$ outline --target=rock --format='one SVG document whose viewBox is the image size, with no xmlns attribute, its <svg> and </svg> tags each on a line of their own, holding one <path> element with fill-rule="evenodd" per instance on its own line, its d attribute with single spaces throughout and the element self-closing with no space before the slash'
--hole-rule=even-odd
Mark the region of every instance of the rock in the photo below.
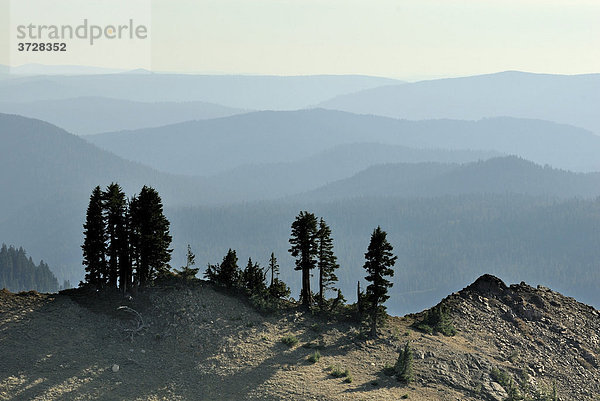
<svg viewBox="0 0 600 401">
<path fill-rule="evenodd" d="M 489 400 L 498 401 L 504 401 L 508 396 L 507 392 L 502 387 L 499 383 L 493 382 L 485 382 L 482 386 L 482 392 L 486 395 Z"/>
<path fill-rule="evenodd" d="M 118 372 L 120 368 L 118 364 L 113 364 L 112 366 L 112 370 L 114 373 Z"/>
</svg>

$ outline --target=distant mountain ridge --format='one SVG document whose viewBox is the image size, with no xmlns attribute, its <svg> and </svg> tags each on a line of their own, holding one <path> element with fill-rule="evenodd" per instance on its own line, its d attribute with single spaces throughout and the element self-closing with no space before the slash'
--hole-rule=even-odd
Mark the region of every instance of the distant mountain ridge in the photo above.
<svg viewBox="0 0 600 401">
<path fill-rule="evenodd" d="M 0 82 L 0 102 L 27 102 L 43 100 L 53 100 L 82 97 L 102 97 L 143 102 L 174 102 L 197 101 L 219 104 L 228 107 L 242 109 L 282 110 L 305 108 L 336 96 L 379 86 L 403 83 L 394 79 L 355 75 L 276 76 L 222 75 L 120 73 L 115 74 L 73 75 L 69 76 L 51 75 L 29 76 L 9 76 Z"/>
<path fill-rule="evenodd" d="M 73 277 L 73 269 L 82 267 L 80 248 L 83 219 L 91 191 L 97 185 L 105 186 L 113 182 L 120 182 L 128 196 L 138 192 L 144 184 L 157 188 L 165 203 L 171 205 L 207 204 L 216 200 L 224 202 L 228 199 L 227 188 L 223 194 L 220 189 L 199 178 L 179 177 L 160 172 L 140 164 L 124 160 L 89 143 L 82 139 L 46 122 L 13 115 L 0 114 L 0 187 L 5 189 L 0 192 L 0 242 L 21 244 L 37 259 L 42 258 L 50 264 L 61 282 L 65 278 L 78 283 L 79 277 Z"/>
<path fill-rule="evenodd" d="M 231 108 L 215 104 L 203 102 L 161 102 L 151 103 L 99 97 L 79 97 L 66 99 L 42 100 L 21 103 L 11 102 L 0 102 L 0 113 L 16 114 L 21 116 L 43 120 L 60 127 L 73 134 L 82 135 L 94 134 L 103 132 L 154 127 L 186 121 L 222 117 L 246 112 L 245 110 Z"/>
<path fill-rule="evenodd" d="M 509 116 L 519 118 L 540 119 L 582 127 L 600 135 L 600 115 L 597 111 L 600 100 L 600 74 L 566 75 L 537 74 L 514 71 L 508 71 L 499 73 L 465 77 L 440 79 L 368 89 L 348 95 L 342 95 L 319 104 L 320 107 L 350 112 L 416 120 L 446 118 L 450 119 L 475 120 L 487 117 Z"/>
<path fill-rule="evenodd" d="M 155 128 L 102 134 L 86 137 L 89 141 L 126 159 L 141 162 L 159 170 L 179 174 L 209 176 L 250 164 L 294 162 L 342 144 L 371 142 L 424 149 L 479 150 L 518 155 L 539 164 L 549 164 L 554 167 L 576 171 L 600 171 L 600 137 L 580 128 L 538 120 L 507 118 L 489 118 L 476 121 L 441 120 L 411 121 L 321 109 L 311 109 L 298 111 L 262 111 L 209 120 L 188 122 Z"/>
<path fill-rule="evenodd" d="M 336 146 L 304 159 L 292 162 L 248 164 L 233 169 L 207 178 L 208 182 L 230 188 L 236 188 L 242 196 L 242 201 L 273 199 L 305 192 L 335 181 L 349 177 L 369 167 L 385 163 L 414 163 L 435 161 L 441 163 L 448 162 L 461 163 L 487 159 L 499 156 L 498 152 L 425 149 L 408 148 L 403 146 L 374 143 L 350 143 Z"/>
<path fill-rule="evenodd" d="M 592 198 L 600 196 L 600 173 L 576 173 L 544 167 L 514 156 L 509 156 L 462 164 L 420 163 L 413 164 L 399 163 L 373 166 L 352 177 L 335 182 L 300 196 L 311 201 L 331 201 L 356 197 L 434 197 L 438 196 L 481 193 L 494 194 L 512 193 L 561 198 Z"/>
</svg>

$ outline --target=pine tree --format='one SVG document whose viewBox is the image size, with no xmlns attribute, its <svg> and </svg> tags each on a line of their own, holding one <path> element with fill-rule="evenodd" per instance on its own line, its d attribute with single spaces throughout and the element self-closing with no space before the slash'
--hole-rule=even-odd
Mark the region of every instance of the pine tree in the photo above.
<svg viewBox="0 0 600 401">
<path fill-rule="evenodd" d="M 365 279 L 371 283 L 366 290 L 367 311 L 369 315 L 371 328 L 371 337 L 377 337 L 377 323 L 384 319 L 386 309 L 383 303 L 390 297 L 387 295 L 388 289 L 394 284 L 386 278 L 392 277 L 394 273 L 393 268 L 397 257 L 392 254 L 393 247 L 387 240 L 387 233 L 378 226 L 372 234 L 369 246 L 365 256 L 366 261 L 363 268 L 368 272 Z"/>
<path fill-rule="evenodd" d="M 251 258 L 249 258 L 247 265 L 242 274 L 242 282 L 243 288 L 247 291 L 249 295 L 253 295 L 263 293 L 265 292 L 266 288 L 264 280 L 265 280 L 265 275 L 263 271 L 260 267 L 258 263 L 253 263 Z"/>
<path fill-rule="evenodd" d="M 333 251 L 333 240 L 331 237 L 331 229 L 326 223 L 322 217 L 319 222 L 319 227 L 317 233 L 317 256 L 318 260 L 317 265 L 319 269 L 319 306 L 323 309 L 325 300 L 325 290 L 336 290 L 333 286 L 334 283 L 338 281 L 335 271 L 339 266 L 337 263 L 337 259 Z"/>
<path fill-rule="evenodd" d="M 106 238 L 105 227 L 103 217 L 103 193 L 98 185 L 92 192 L 86 215 L 86 221 L 84 225 L 84 242 L 82 246 L 83 256 L 83 262 L 86 272 L 85 281 L 98 289 L 102 288 L 105 284 L 107 280 L 106 261 Z"/>
<path fill-rule="evenodd" d="M 276 275 L 279 276 L 279 266 L 276 258 L 273 252 L 272 251 L 269 261 L 269 265 L 268 270 L 271 273 L 270 288 L 272 288 L 274 283 L 275 277 Z"/>
<path fill-rule="evenodd" d="M 122 274 L 127 268 L 126 266 L 129 256 L 126 222 L 126 211 L 127 205 L 125 195 L 118 183 L 113 183 L 107 187 L 103 195 L 104 201 L 104 215 L 106 231 L 106 237 L 108 242 L 107 251 L 108 260 L 107 269 L 107 286 L 111 288 L 117 288 L 117 281 L 121 277 L 121 287 L 123 287 Z"/>
<path fill-rule="evenodd" d="M 130 205 L 131 223 L 130 232 L 132 237 L 131 241 L 135 249 L 132 253 L 136 262 L 136 281 L 140 286 L 145 286 L 158 277 L 166 275 L 170 269 L 168 263 L 171 258 L 172 249 L 169 249 L 172 238 L 169 232 L 170 223 L 164 215 L 162 201 L 157 191 L 145 185 L 140 192 L 139 196 L 133 198 Z"/>
<path fill-rule="evenodd" d="M 229 249 L 226 255 L 223 259 L 220 265 L 213 265 L 209 264 L 204 276 L 209 280 L 217 284 L 230 288 L 236 288 L 240 287 L 241 273 L 237 264 L 238 260 L 235 250 Z"/>
<path fill-rule="evenodd" d="M 180 277 L 186 280 L 194 279 L 200 268 L 192 268 L 195 264 L 195 254 L 192 252 L 190 244 L 187 245 L 186 265 L 182 266 L 181 270 L 175 270 L 176 274 Z"/>
<path fill-rule="evenodd" d="M 290 241 L 291 247 L 289 250 L 292 256 L 296 258 L 296 265 L 295 270 L 302 270 L 302 286 L 301 295 L 302 305 L 307 308 L 312 304 L 312 295 L 310 287 L 310 270 L 314 269 L 316 265 L 317 245 L 317 220 L 314 214 L 302 210 L 296 218 L 291 227 L 292 231 Z"/>
<path fill-rule="evenodd" d="M 395 366 L 395 371 L 397 379 L 402 382 L 406 384 L 412 382 L 414 378 L 413 365 L 413 353 L 409 342 L 407 341 L 403 349 L 400 350 L 398 359 Z"/>
</svg>

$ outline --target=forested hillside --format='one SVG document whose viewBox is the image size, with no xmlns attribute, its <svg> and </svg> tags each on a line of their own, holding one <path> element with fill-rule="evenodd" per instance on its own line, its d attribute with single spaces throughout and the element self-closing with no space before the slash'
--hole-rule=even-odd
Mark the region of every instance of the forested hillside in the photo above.
<svg viewBox="0 0 600 401">
<path fill-rule="evenodd" d="M 40 292 L 56 292 L 58 289 L 58 282 L 55 276 L 50 270 L 48 265 L 41 260 L 38 266 L 33 262 L 32 258 L 28 256 L 23 248 L 8 247 L 4 243 L 0 249 L 0 288 L 5 288 L 13 292 L 33 290 Z"/>
<path fill-rule="evenodd" d="M 401 163 L 377 165 L 364 170 L 352 177 L 331 183 L 301 196 L 302 199 L 326 201 L 362 197 L 426 197 L 463 194 L 507 193 L 562 198 L 591 198 L 600 196 L 600 173 L 575 173 L 538 165 L 517 157 L 510 156 L 463 164 L 419 163 Z"/>
</svg>

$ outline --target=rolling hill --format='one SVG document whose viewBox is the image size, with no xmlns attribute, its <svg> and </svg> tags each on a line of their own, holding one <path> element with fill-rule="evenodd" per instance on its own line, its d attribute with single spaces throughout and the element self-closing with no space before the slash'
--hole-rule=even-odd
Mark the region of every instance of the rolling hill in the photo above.
<svg viewBox="0 0 600 401">
<path fill-rule="evenodd" d="M 355 93 L 336 97 L 320 104 L 320 107 L 350 112 L 416 120 L 445 118 L 452 119 L 476 120 L 487 117 L 506 116 L 533 119 L 540 119 L 582 127 L 600 135 L 600 116 L 597 112 L 597 108 L 600 103 L 600 74 L 576 75 L 560 75 L 536 74 L 514 71 L 460 78 L 442 79 L 368 89 Z"/>
<path fill-rule="evenodd" d="M 352 177 L 335 182 L 305 194 L 301 198 L 316 201 L 329 201 L 359 197 L 429 197 L 475 193 L 501 194 L 509 193 L 560 198 L 592 198 L 600 196 L 600 173 L 575 173 L 540 166 L 528 161 L 512 156 L 464 164 L 419 163 L 409 164 L 404 163 L 379 165 L 368 168 Z"/>
<path fill-rule="evenodd" d="M 219 185 L 228 188 L 235 188 L 242 201 L 273 199 L 297 194 L 312 190 L 328 183 L 349 177 L 371 166 L 383 163 L 415 163 L 432 161 L 439 162 L 455 162 L 460 163 L 487 159 L 500 155 L 496 152 L 425 149 L 408 148 L 403 146 L 369 143 L 350 143 L 336 146 L 304 159 L 294 162 L 244 165 L 229 171 L 211 176 L 207 180 L 215 185 Z"/>
<path fill-rule="evenodd" d="M 109 98 L 93 97 L 74 98 L 53 100 L 42 100 L 18 103 L 14 102 L 0 102 L 0 113 L 16 114 L 45 121 L 60 127 L 74 134 L 84 135 L 104 132 L 160 126 L 186 121 L 222 117 L 241 113 L 245 110 L 231 108 L 204 102 L 166 102 L 148 103 Z"/>
<path fill-rule="evenodd" d="M 425 149 L 484 150 L 516 155 L 540 164 L 549 164 L 554 167 L 576 171 L 600 171 L 600 137 L 580 128 L 538 120 L 507 118 L 492 118 L 474 121 L 441 120 L 411 121 L 319 109 L 289 112 L 256 112 L 210 120 L 194 121 L 154 128 L 102 134 L 86 137 L 89 141 L 126 159 L 141 162 L 162 171 L 178 174 L 209 176 L 250 164 L 281 163 L 298 161 L 339 145 L 365 142 Z"/>
<path fill-rule="evenodd" d="M 120 73 L 122 74 L 13 76 L 8 79 L 0 81 L 0 102 L 28 102 L 40 100 L 53 100 L 83 97 L 95 97 L 114 98 L 142 102 L 175 102 L 198 101 L 218 104 L 238 109 L 298 109 L 319 103 L 335 96 L 384 85 L 397 84 L 402 82 L 390 79 L 357 75 L 277 76 L 213 75 L 143 73 Z"/>
<path fill-rule="evenodd" d="M 204 204 L 215 200 L 224 201 L 228 196 L 201 179 L 196 178 L 178 177 L 160 172 L 133 162 L 126 161 L 52 125 L 41 121 L 12 115 L 0 114 L 0 187 L 5 189 L 0 192 L 0 242 L 21 244 L 36 259 L 42 258 L 52 266 L 61 281 L 66 278 L 76 283 L 79 278 L 73 276 L 72 271 L 81 269 L 80 262 L 81 225 L 92 188 L 98 185 L 105 186 L 113 182 L 120 182 L 128 196 L 138 192 L 143 185 L 151 185 L 158 189 L 166 205 Z"/>
</svg>

